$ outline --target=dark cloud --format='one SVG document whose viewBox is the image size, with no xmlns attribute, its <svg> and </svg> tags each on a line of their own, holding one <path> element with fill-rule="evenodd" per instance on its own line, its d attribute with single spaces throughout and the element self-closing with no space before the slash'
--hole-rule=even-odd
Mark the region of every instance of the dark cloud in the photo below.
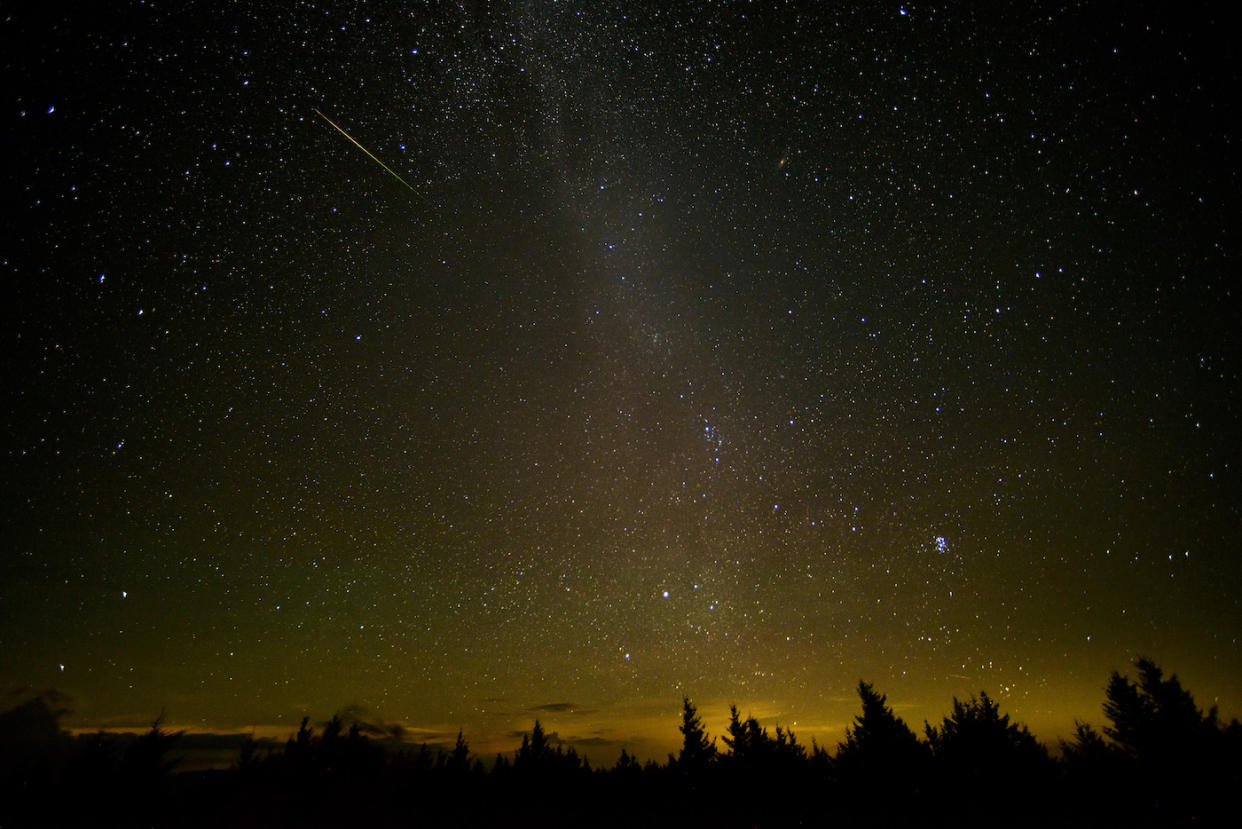
<svg viewBox="0 0 1242 829">
<path fill-rule="evenodd" d="M 185 750 L 227 750 L 238 751 L 247 740 L 253 739 L 260 751 L 273 750 L 283 747 L 285 741 L 272 738 L 255 738 L 249 733 L 223 733 L 202 732 L 183 734 L 177 743 L 177 748 Z"/>
<path fill-rule="evenodd" d="M 566 740 L 568 743 L 577 747 L 594 748 L 619 748 L 632 745 L 633 741 L 618 740 L 601 737 L 571 737 Z"/>
<path fill-rule="evenodd" d="M 560 713 L 580 715 L 584 715 L 594 713 L 596 709 L 590 709 L 582 708 L 571 702 L 557 702 L 542 704 L 526 709 L 527 712 L 534 713 L 544 712 L 545 713 Z"/>
<path fill-rule="evenodd" d="M 400 722 L 386 722 L 364 706 L 356 704 L 344 706 L 337 714 L 349 726 L 357 725 L 360 732 L 370 737 L 393 740 L 399 742 L 407 742 L 412 736 L 409 728 Z M 439 738 L 440 734 L 432 734 L 433 738 Z"/>
</svg>

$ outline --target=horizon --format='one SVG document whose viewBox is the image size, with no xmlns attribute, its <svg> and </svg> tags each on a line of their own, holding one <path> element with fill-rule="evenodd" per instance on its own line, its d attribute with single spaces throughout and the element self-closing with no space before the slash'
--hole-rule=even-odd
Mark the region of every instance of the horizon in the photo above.
<svg viewBox="0 0 1242 829">
<path fill-rule="evenodd" d="M 625 740 L 600 739 L 598 728 L 609 723 L 598 709 L 582 709 L 570 702 L 542 705 L 509 715 L 515 725 L 525 716 L 527 725 L 499 731 L 472 732 L 464 726 L 391 721 L 359 706 L 341 706 L 331 716 L 343 715 L 346 724 L 360 723 L 364 735 L 385 745 L 415 748 L 424 745 L 435 751 L 451 751 L 459 730 L 470 745 L 471 753 L 489 766 L 498 754 L 512 757 L 535 722 L 541 723 L 552 746 L 572 747 L 596 767 L 610 768 L 623 749 L 640 762 L 662 762 L 682 745 L 677 729 L 681 715 L 681 703 L 645 720 L 649 730 Z M 1074 716 L 1057 730 L 1027 719 L 986 688 L 949 698 L 939 714 L 923 715 L 912 705 L 886 694 L 890 708 L 923 740 L 926 725 L 937 725 L 951 710 L 954 699 L 965 701 L 984 691 L 1012 721 L 1029 728 L 1033 736 L 1056 757 L 1063 741 L 1070 741 L 1079 722 L 1099 728 L 1104 720 L 1103 708 L 1106 679 L 1100 685 L 1096 716 Z M 832 700 L 842 706 L 852 704 L 854 709 L 844 721 L 822 722 L 788 721 L 773 713 L 762 713 L 738 704 L 739 713 L 745 718 L 753 717 L 768 730 L 779 726 L 793 733 L 800 744 L 809 748 L 815 743 L 834 754 L 860 713 L 859 700 Z M 243 738 L 247 736 L 260 741 L 268 750 L 279 749 L 296 736 L 301 719 L 291 723 L 254 723 L 216 728 L 196 720 L 161 719 L 158 726 L 166 732 L 182 732 L 192 737 Z M 149 730 L 153 720 L 112 722 L 100 728 L 72 722 L 76 719 L 70 710 L 61 725 L 73 737 L 102 733 L 137 736 Z M 715 739 L 726 732 L 729 708 L 736 702 L 698 701 L 692 698 L 710 738 Z M 1167 673 L 1182 682 L 1205 714 L 1216 709 L 1219 722 L 1226 723 L 1238 717 L 1229 706 L 1221 708 L 1219 698 L 1206 703 L 1176 670 Z M 236 750 L 194 746 L 193 750 L 211 750 L 214 768 L 234 762 Z M 311 729 L 322 730 L 329 720 L 306 713 Z M 1135 678 L 1132 665 L 1118 673 Z M 189 763 L 188 769 L 200 768 L 201 760 Z"/>
</svg>

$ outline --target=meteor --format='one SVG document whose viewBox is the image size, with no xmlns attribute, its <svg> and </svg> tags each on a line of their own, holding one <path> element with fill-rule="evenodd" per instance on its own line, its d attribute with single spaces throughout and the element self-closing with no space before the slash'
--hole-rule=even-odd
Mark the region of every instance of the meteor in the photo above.
<svg viewBox="0 0 1242 829">
<path fill-rule="evenodd" d="M 419 192 L 403 179 L 395 172 L 351 136 L 347 132 L 316 108 L 313 111 L 317 114 L 382 167 L 401 183 L 413 192 Z"/>
</svg>

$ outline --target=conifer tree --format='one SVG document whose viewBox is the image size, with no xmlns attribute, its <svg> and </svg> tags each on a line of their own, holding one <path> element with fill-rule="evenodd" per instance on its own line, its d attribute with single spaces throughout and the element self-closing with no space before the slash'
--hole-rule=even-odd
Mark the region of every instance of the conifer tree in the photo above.
<svg viewBox="0 0 1242 829">
<path fill-rule="evenodd" d="M 1184 689 L 1175 674 L 1165 680 L 1162 670 L 1149 659 L 1141 658 L 1134 663 L 1139 672 L 1139 680 L 1134 682 L 1114 671 L 1107 686 L 1104 712 L 1111 724 L 1103 730 L 1127 755 L 1145 762 L 1152 762 L 1160 758 L 1174 758 L 1193 751 L 1206 735 L 1219 730 L 1215 708 L 1205 716 L 1197 706 L 1190 692 Z"/>
<path fill-rule="evenodd" d="M 717 753 L 714 739 L 709 740 L 706 730 L 696 708 L 689 698 L 685 697 L 683 701 L 683 721 L 679 729 L 683 736 L 683 745 L 677 759 L 679 767 L 687 771 L 698 771 L 706 768 L 713 762 Z"/>
<path fill-rule="evenodd" d="M 847 728 L 846 741 L 839 745 L 837 759 L 839 763 L 867 767 L 883 764 L 890 765 L 896 762 L 909 762 L 910 758 L 921 756 L 923 748 L 915 734 L 900 717 L 896 716 L 888 705 L 886 696 L 877 692 L 872 685 L 860 680 L 858 691 L 862 704 L 862 713 L 856 717 L 853 725 Z"/>
<path fill-rule="evenodd" d="M 459 729 L 454 748 L 451 753 L 449 759 L 449 767 L 456 772 L 464 774 L 469 768 L 469 756 L 470 758 L 469 746 L 464 737 L 463 731 Z"/>
</svg>

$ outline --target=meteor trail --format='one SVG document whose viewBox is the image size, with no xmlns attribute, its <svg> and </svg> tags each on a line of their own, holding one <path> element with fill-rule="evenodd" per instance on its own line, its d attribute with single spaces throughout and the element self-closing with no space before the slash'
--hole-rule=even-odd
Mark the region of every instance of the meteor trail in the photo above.
<svg viewBox="0 0 1242 829">
<path fill-rule="evenodd" d="M 401 183 L 413 192 L 418 192 L 395 172 L 351 136 L 343 129 L 316 108 L 314 111 L 317 114 L 343 135 Z"/>
</svg>

